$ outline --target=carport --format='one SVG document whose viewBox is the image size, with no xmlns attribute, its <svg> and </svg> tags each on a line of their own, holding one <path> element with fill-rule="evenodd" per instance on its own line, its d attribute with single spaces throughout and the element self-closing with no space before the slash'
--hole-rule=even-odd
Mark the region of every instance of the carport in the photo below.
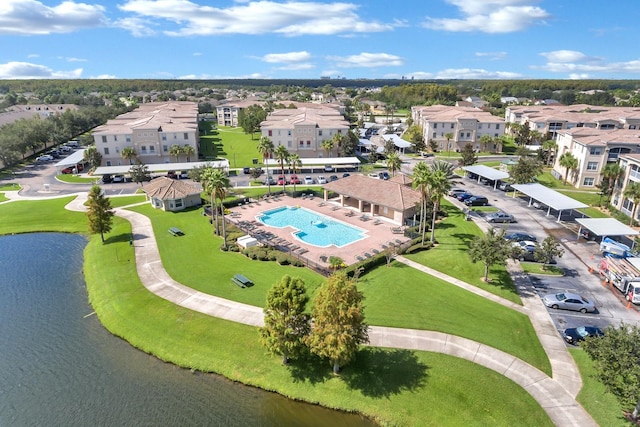
<svg viewBox="0 0 640 427">
<path fill-rule="evenodd" d="M 475 165 L 471 166 L 464 166 L 462 169 L 468 172 L 478 175 L 478 184 L 481 178 L 485 178 L 494 182 L 494 190 L 496 189 L 498 180 L 505 179 L 509 177 L 508 173 L 483 165 Z"/>
<path fill-rule="evenodd" d="M 594 234 L 602 238 L 610 236 L 636 236 L 640 233 L 634 229 L 613 218 L 581 218 L 575 220 L 580 226 L 578 232 L 578 239 L 580 238 L 581 232 L 583 227 L 587 229 Z M 634 240 L 632 247 L 634 246 L 635 242 Z"/>
<path fill-rule="evenodd" d="M 559 222 L 563 211 L 568 210 L 572 210 L 589 207 L 587 205 L 563 194 L 537 183 L 533 183 L 531 184 L 512 184 L 512 187 L 517 191 L 519 191 L 529 197 L 529 206 L 531 206 L 533 199 L 547 206 L 547 212 L 546 216 L 549 216 L 551 209 L 558 211 L 558 217 L 557 222 Z"/>
<path fill-rule="evenodd" d="M 301 169 L 311 169 L 312 174 L 315 168 L 321 168 L 323 171 L 326 166 L 330 166 L 336 169 L 341 168 L 351 168 L 358 169 L 361 162 L 357 157 L 341 157 L 333 158 L 327 157 L 329 158 L 300 158 L 301 164 Z M 266 159 L 266 164 L 272 168 L 279 169 L 281 163 L 276 159 Z M 285 168 L 289 167 L 285 160 Z"/>
<path fill-rule="evenodd" d="M 183 170 L 190 170 L 199 167 L 205 167 L 209 166 L 213 168 L 220 169 L 228 174 L 229 170 L 229 162 L 226 160 L 215 161 L 195 162 L 171 163 L 146 164 L 147 170 L 151 173 L 166 172 L 170 170 L 174 170 L 178 171 Z M 132 165 L 120 165 L 116 166 L 99 166 L 93 173 L 94 176 L 98 175 L 117 174 L 128 174 Z"/>
<path fill-rule="evenodd" d="M 84 157 L 84 153 L 87 149 L 81 149 L 72 153 L 65 158 L 59 161 L 54 165 L 60 174 L 60 170 L 70 166 L 77 167 L 78 164 L 84 164 L 85 162 Z"/>
</svg>

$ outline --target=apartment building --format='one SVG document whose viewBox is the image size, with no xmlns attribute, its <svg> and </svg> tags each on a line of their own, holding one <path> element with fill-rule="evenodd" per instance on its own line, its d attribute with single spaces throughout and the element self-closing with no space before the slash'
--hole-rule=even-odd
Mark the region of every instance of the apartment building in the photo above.
<svg viewBox="0 0 640 427">
<path fill-rule="evenodd" d="M 425 142 L 432 140 L 437 143 L 439 151 L 461 151 L 466 144 L 471 143 L 476 151 L 483 151 L 500 152 L 502 148 L 499 138 L 504 135 L 505 128 L 504 119 L 492 115 L 488 112 L 472 107 L 455 107 L 439 105 L 432 106 L 412 106 L 412 118 L 414 123 L 422 127 Z M 487 135 L 493 140 L 486 148 L 481 142 L 482 135 Z"/>
<path fill-rule="evenodd" d="M 275 110 L 267 116 L 266 120 L 261 123 L 261 135 L 270 138 L 275 147 L 281 145 L 285 146 L 290 153 L 296 153 L 302 158 L 323 157 L 327 155 L 322 147 L 322 142 L 331 138 L 337 134 L 347 135 L 349 124 L 337 108 L 304 108 Z M 338 151 L 336 146 L 334 153 Z M 333 157 L 330 153 L 328 157 Z"/>
<path fill-rule="evenodd" d="M 242 110 L 252 105 L 263 105 L 264 101 L 248 100 L 241 101 L 234 101 L 216 106 L 217 118 L 217 122 L 218 126 L 239 127 L 239 115 Z"/>
<path fill-rule="evenodd" d="M 505 118 L 506 123 L 528 124 L 531 130 L 536 130 L 542 134 L 545 139 L 557 139 L 558 132 L 575 128 L 586 128 L 607 130 L 624 129 L 635 130 L 640 129 L 640 109 L 632 107 L 605 107 L 581 104 L 567 106 L 561 105 L 513 106 L 506 107 Z"/>
<path fill-rule="evenodd" d="M 624 170 L 624 176 L 619 180 L 617 185 L 614 190 L 611 201 L 612 205 L 625 214 L 631 216 L 633 211 L 634 205 L 633 201 L 623 196 L 628 184 L 632 182 L 640 183 L 640 154 L 624 154 L 619 157 L 619 164 Z M 640 209 L 638 209 L 636 213 L 636 221 L 640 213 Z"/>
<path fill-rule="evenodd" d="M 103 157 L 102 166 L 108 166 L 127 165 L 129 161 L 122 158 L 121 151 L 127 147 L 133 147 L 140 161 L 145 164 L 167 163 L 178 160 L 168 154 L 172 145 L 193 147 L 194 153 L 191 157 L 197 160 L 199 139 L 198 124 L 198 103 L 190 102 L 171 101 L 149 103 L 143 104 L 135 110 L 121 115 L 94 129 L 93 136 L 96 147 Z"/>
<path fill-rule="evenodd" d="M 566 169 L 560 165 L 560 157 L 565 153 L 570 152 L 578 161 L 578 168 L 574 172 L 570 172 L 568 181 L 577 188 L 593 189 L 601 180 L 601 171 L 607 163 L 617 162 L 620 157 L 624 155 L 640 153 L 640 131 L 631 129 L 620 129 L 610 130 L 586 127 L 579 127 L 557 132 L 557 154 L 552 174 L 559 179 L 564 179 Z"/>
</svg>

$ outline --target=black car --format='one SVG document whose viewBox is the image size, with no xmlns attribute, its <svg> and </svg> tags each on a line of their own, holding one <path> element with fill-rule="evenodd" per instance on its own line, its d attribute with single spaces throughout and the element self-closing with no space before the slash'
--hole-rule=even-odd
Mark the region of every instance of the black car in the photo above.
<svg viewBox="0 0 640 427">
<path fill-rule="evenodd" d="M 578 326 L 580 327 L 564 329 L 563 333 L 563 337 L 567 343 L 577 345 L 581 341 L 590 336 L 600 337 L 604 336 L 604 332 L 600 328 L 596 327 L 584 326 Z"/>
<path fill-rule="evenodd" d="M 536 237 L 530 234 L 522 232 L 512 232 L 514 233 L 509 233 L 504 236 L 505 239 L 511 241 L 515 242 L 526 241 L 531 241 L 535 242 L 537 241 Z"/>
<path fill-rule="evenodd" d="M 458 200 L 463 202 L 468 199 L 472 197 L 475 197 L 470 193 L 466 193 L 460 193 L 455 196 Z"/>
<path fill-rule="evenodd" d="M 251 168 L 249 167 L 244 167 L 243 169 L 243 173 L 246 174 L 250 174 L 251 172 Z"/>
<path fill-rule="evenodd" d="M 389 180 L 390 178 L 388 172 L 384 171 L 379 173 L 379 178 L 383 180 Z"/>
<path fill-rule="evenodd" d="M 111 174 L 106 174 L 102 176 L 102 182 L 105 183 L 111 183 L 113 180 L 113 178 Z"/>
<path fill-rule="evenodd" d="M 329 178 L 330 181 L 335 181 L 339 179 L 337 175 L 331 175 Z"/>
<path fill-rule="evenodd" d="M 490 203 L 489 202 L 487 198 L 483 196 L 473 196 L 464 200 L 464 202 L 467 206 L 486 206 Z"/>
<path fill-rule="evenodd" d="M 343 178 L 345 178 L 351 175 L 348 173 L 343 173 Z"/>
</svg>

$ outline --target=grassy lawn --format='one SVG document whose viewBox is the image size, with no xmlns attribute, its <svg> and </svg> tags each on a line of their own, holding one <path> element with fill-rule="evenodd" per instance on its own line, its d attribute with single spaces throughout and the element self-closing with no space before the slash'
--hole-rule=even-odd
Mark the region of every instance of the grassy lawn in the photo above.
<svg viewBox="0 0 640 427">
<path fill-rule="evenodd" d="M 391 268 L 381 267 L 360 278 L 360 286 L 366 297 L 366 313 L 368 322 L 372 324 L 396 327 L 439 331 L 456 335 L 475 340 L 517 356 L 550 375 L 551 369 L 545 353 L 527 316 L 454 286 L 400 263 L 393 263 Z"/>
<path fill-rule="evenodd" d="M 64 206 L 76 197 L 74 196 L 68 197 L 43 201 L 20 201 L 4 204 L 0 207 L 0 235 L 7 234 L 21 233 L 38 231 L 49 232 L 87 233 L 88 229 L 88 225 L 85 213 L 67 211 Z"/>
<path fill-rule="evenodd" d="M 549 188 L 557 190 L 575 190 L 575 187 L 569 184 L 564 184 L 563 180 L 557 179 L 551 174 L 550 170 L 545 170 L 542 174 L 537 176 L 537 182 Z"/>
<path fill-rule="evenodd" d="M 446 211 L 448 215 L 446 219 L 436 224 L 435 236 L 438 243 L 437 247 L 429 250 L 407 255 L 407 258 L 471 284 L 514 302 L 521 304 L 520 299 L 516 292 L 512 281 L 504 266 L 495 266 L 491 268 L 489 276 L 491 283 L 486 283 L 481 280 L 484 274 L 484 266 L 480 263 L 471 263 L 467 254 L 470 242 L 474 237 L 483 234 L 473 221 L 466 221 L 462 213 L 447 201 L 443 200 L 442 209 Z"/>
<path fill-rule="evenodd" d="M 145 195 L 141 194 L 142 195 L 121 196 L 113 197 L 109 197 L 111 204 L 112 208 L 116 208 L 133 204 L 144 202 L 146 199 Z"/>
<path fill-rule="evenodd" d="M 3 202 L 9 200 L 6 196 L 5 193 L 1 192 L 0 193 L 0 202 Z"/>
<path fill-rule="evenodd" d="M 552 265 L 548 266 L 543 271 L 543 264 L 539 263 L 531 262 L 521 262 L 521 267 L 525 273 L 534 274 L 542 274 L 560 276 L 564 275 L 564 271 L 560 268 Z"/>
<path fill-rule="evenodd" d="M 245 134 L 242 128 L 224 127 L 219 127 L 214 131 L 209 130 L 206 135 L 200 135 L 201 152 L 207 160 L 213 160 L 220 157 L 228 159 L 232 168 L 253 167 L 252 159 L 258 159 L 259 165 L 262 165 L 262 157 L 257 150 L 259 137 L 258 133 L 253 140 L 249 134 Z"/>
<path fill-rule="evenodd" d="M 591 359 L 582 349 L 571 349 L 570 352 L 579 367 L 583 382 L 583 386 L 577 397 L 578 402 L 588 411 L 600 426 L 623 427 L 632 425 L 623 416 L 623 409 L 614 396 L 606 391 L 604 385 L 597 380 Z M 626 408 L 630 410 L 633 408 Z"/>
<path fill-rule="evenodd" d="M 345 368 L 340 376 L 333 375 L 327 362 L 311 358 L 283 368 L 280 357 L 268 355 L 259 342 L 256 328 L 217 319 L 175 306 L 146 291 L 138 281 L 132 257 L 132 250 L 123 237 L 130 233 L 130 225 L 119 219 L 105 246 L 93 237 L 85 252 L 85 269 L 90 299 L 102 323 L 114 334 L 124 338 L 135 346 L 164 360 L 189 369 L 219 373 L 231 379 L 277 392 L 291 398 L 322 404 L 328 407 L 364 413 L 384 425 L 489 425 L 508 426 L 515 425 L 552 426 L 551 421 L 530 395 L 514 383 L 494 372 L 466 361 L 445 355 L 414 351 L 392 350 L 364 347 L 359 352 L 356 361 Z M 486 384 L 491 384 L 491 393 L 486 393 Z"/>
<path fill-rule="evenodd" d="M 88 177 L 80 175 L 66 174 L 60 174 L 56 176 L 56 180 L 67 183 L 72 184 L 85 184 L 98 183 L 101 177 Z"/>
<path fill-rule="evenodd" d="M 21 187 L 19 184 L 15 183 L 5 183 L 1 185 L 0 186 L 0 191 L 17 191 L 21 189 Z"/>
</svg>

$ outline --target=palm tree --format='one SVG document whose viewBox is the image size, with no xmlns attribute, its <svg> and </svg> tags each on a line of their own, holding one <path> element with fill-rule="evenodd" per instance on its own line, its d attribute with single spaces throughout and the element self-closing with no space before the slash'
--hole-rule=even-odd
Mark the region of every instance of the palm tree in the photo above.
<svg viewBox="0 0 640 427">
<path fill-rule="evenodd" d="M 387 168 L 391 170 L 392 174 L 392 176 L 396 176 L 395 175 L 396 170 L 400 170 L 401 169 L 402 161 L 398 154 L 396 152 L 392 152 L 387 155 L 386 164 L 387 162 Z"/>
<path fill-rule="evenodd" d="M 169 147 L 169 153 L 170 157 L 174 157 L 176 158 L 176 162 L 179 162 L 179 157 L 182 153 L 182 149 L 178 144 L 174 144 Z"/>
<path fill-rule="evenodd" d="M 617 163 L 608 163 L 603 169 L 601 173 L 603 181 L 607 182 L 606 183 L 605 187 L 607 199 L 606 200 L 608 204 L 611 199 L 612 194 L 618 181 L 624 174 L 624 169 Z"/>
<path fill-rule="evenodd" d="M 278 145 L 275 150 L 274 152 L 274 156 L 276 160 L 280 163 L 281 170 L 283 178 L 283 192 L 285 189 L 286 180 L 284 174 L 285 173 L 284 164 L 287 160 L 289 156 L 289 153 L 285 146 L 281 145 Z"/>
<path fill-rule="evenodd" d="M 565 152 L 560 156 L 559 161 L 559 165 L 565 168 L 564 184 L 566 186 L 569 173 L 574 170 L 578 169 L 578 159 L 569 152 Z"/>
<path fill-rule="evenodd" d="M 623 193 L 623 196 L 633 202 L 633 206 L 632 210 L 631 215 L 630 225 L 633 226 L 634 220 L 635 220 L 638 206 L 640 203 L 640 183 L 634 182 L 629 182 L 629 183 Z"/>
<path fill-rule="evenodd" d="M 483 134 L 480 138 L 480 142 L 482 146 L 482 151 L 485 152 L 487 151 L 487 147 L 492 141 L 493 140 L 491 136 L 487 134 Z"/>
<path fill-rule="evenodd" d="M 322 141 L 321 146 L 327 153 L 327 157 L 330 157 L 331 150 L 334 148 L 334 142 L 333 138 L 331 139 L 329 139 Z"/>
<path fill-rule="evenodd" d="M 429 181 L 432 170 L 427 163 L 421 161 L 416 163 L 413 169 L 413 175 L 412 186 L 419 191 L 421 196 L 420 201 L 420 224 L 418 232 L 422 234 L 422 245 L 424 245 L 426 230 L 426 221 L 427 201 L 429 198 Z"/>
<path fill-rule="evenodd" d="M 262 136 L 259 140 L 257 150 L 262 155 L 266 170 L 268 189 L 268 193 L 270 196 L 270 183 L 271 181 L 269 177 L 268 164 L 266 160 L 270 158 L 274 150 L 274 145 L 272 141 L 266 136 Z"/>
<path fill-rule="evenodd" d="M 344 144 L 346 137 L 341 133 L 336 133 L 331 139 L 333 143 L 333 146 L 336 148 L 338 155 Z"/>
<path fill-rule="evenodd" d="M 452 186 L 451 178 L 454 176 L 454 165 L 448 162 L 440 160 L 436 160 L 431 165 L 431 172 L 428 179 L 429 189 L 429 196 L 433 204 L 433 208 L 431 228 L 431 243 L 435 243 L 435 224 L 440 206 L 442 197 L 449 192 Z"/>
<path fill-rule="evenodd" d="M 454 136 L 452 132 L 451 134 L 450 132 L 444 135 L 446 139 L 447 143 L 447 149 L 449 152 L 448 156 L 450 156 L 450 140 L 453 139 Z"/>
<path fill-rule="evenodd" d="M 551 139 L 550 139 L 543 142 L 542 145 L 543 150 L 545 150 L 546 154 L 546 164 L 550 166 L 551 160 L 554 156 L 557 149 L 557 144 L 555 140 Z"/>
<path fill-rule="evenodd" d="M 132 147 L 126 147 L 121 150 L 121 155 L 123 159 L 128 160 L 130 165 L 133 165 L 133 160 L 137 158 L 137 154 L 134 148 Z"/>
<path fill-rule="evenodd" d="M 222 216 L 222 223 L 223 245 L 225 249 L 227 248 L 226 239 L 226 230 L 224 214 L 224 208 L 223 201 L 227 195 L 227 190 L 230 186 L 230 182 L 225 172 L 220 169 L 210 167 L 206 167 L 202 172 L 201 177 L 201 181 L 204 191 L 211 195 L 212 214 L 216 216 L 214 222 L 215 233 L 219 235 L 219 229 L 218 212 L 220 212 Z M 218 199 L 220 203 L 220 209 L 218 209 Z"/>
<path fill-rule="evenodd" d="M 287 160 L 290 170 L 293 175 L 297 174 L 297 171 L 301 168 L 302 164 L 302 162 L 298 154 L 294 153 L 295 154 L 290 154 Z M 293 184 L 293 192 L 295 198 L 296 188 L 296 183 L 294 179 Z"/>
<path fill-rule="evenodd" d="M 195 149 L 193 146 L 189 145 L 184 145 L 181 150 L 182 154 L 184 154 L 186 157 L 186 161 L 189 162 L 190 162 L 190 158 L 195 154 Z"/>
</svg>

